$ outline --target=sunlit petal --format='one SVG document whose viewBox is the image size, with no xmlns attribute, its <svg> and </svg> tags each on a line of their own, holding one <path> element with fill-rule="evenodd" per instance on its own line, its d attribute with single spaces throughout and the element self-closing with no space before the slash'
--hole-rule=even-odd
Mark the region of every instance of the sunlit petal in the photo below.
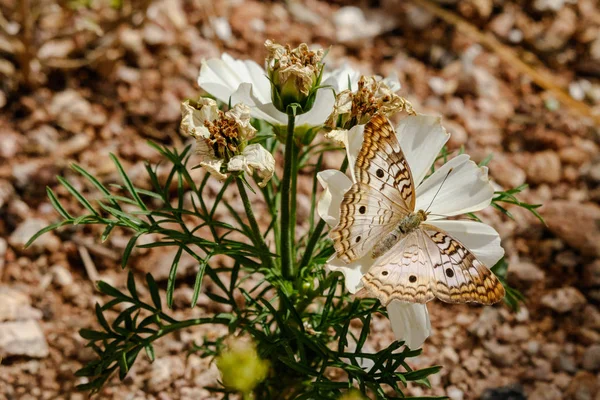
<svg viewBox="0 0 600 400">
<path fill-rule="evenodd" d="M 320 217 L 331 227 L 336 226 L 339 222 L 340 206 L 343 196 L 352 184 L 352 181 L 342 172 L 335 170 L 326 170 L 318 173 L 317 178 L 324 189 L 324 191 L 317 205 L 317 211 Z"/>
<path fill-rule="evenodd" d="M 431 333 L 431 325 L 426 304 L 417 304 L 402 302 L 394 300 L 388 304 L 387 309 L 393 332 L 397 340 L 402 341 L 411 349 L 420 348 Z"/>
<path fill-rule="evenodd" d="M 462 154 L 452 159 L 437 170 L 417 188 L 417 199 L 416 210 L 428 208 L 432 214 L 429 219 L 433 220 L 443 218 L 439 216 L 453 216 L 478 211 L 490 205 L 494 192 L 493 188 L 488 179 L 488 171 L 486 167 L 478 167 L 474 162 L 470 160 L 468 155 Z"/>
<path fill-rule="evenodd" d="M 400 144 L 411 170 L 415 186 L 418 186 L 430 170 L 433 163 L 443 146 L 450 136 L 441 125 L 439 117 L 423 115 L 409 116 L 402 119 L 396 128 L 396 133 Z"/>
</svg>

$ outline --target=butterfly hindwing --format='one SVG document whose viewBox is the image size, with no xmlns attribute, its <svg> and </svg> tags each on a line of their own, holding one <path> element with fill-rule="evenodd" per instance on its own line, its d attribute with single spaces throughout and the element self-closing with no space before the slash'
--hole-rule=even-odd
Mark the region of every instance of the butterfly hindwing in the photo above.
<svg viewBox="0 0 600 400">
<path fill-rule="evenodd" d="M 376 241 L 390 233 L 404 216 L 413 211 L 415 202 L 414 187 L 410 170 L 395 135 L 393 128 L 385 116 L 375 115 L 365 126 L 363 143 L 357 158 L 354 173 L 357 180 L 345 194 L 340 209 L 340 222 L 330 233 L 338 257 L 345 262 L 350 262 L 362 257 L 371 249 Z"/>
<path fill-rule="evenodd" d="M 497 277 L 464 246 L 458 241 L 442 230 L 432 225 L 422 224 L 419 230 L 426 236 L 425 246 L 432 268 L 432 289 L 436 297 L 443 301 L 451 303 L 459 303 L 474 302 L 486 305 L 494 304 L 503 299 L 505 295 L 505 290 Z"/>
<path fill-rule="evenodd" d="M 363 286 L 386 307 L 392 300 L 408 302 L 425 303 L 435 297 L 431 286 L 432 274 L 431 262 L 423 250 L 422 234 L 416 229 L 398 242 L 395 246 L 376 262 L 362 278 Z"/>
</svg>

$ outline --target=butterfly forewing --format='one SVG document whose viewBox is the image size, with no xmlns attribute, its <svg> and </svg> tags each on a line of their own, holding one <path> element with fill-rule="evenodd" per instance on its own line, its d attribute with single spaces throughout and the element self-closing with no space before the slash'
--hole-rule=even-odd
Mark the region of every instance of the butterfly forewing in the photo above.
<svg viewBox="0 0 600 400">
<path fill-rule="evenodd" d="M 412 176 L 393 129 L 386 117 L 377 114 L 365 126 L 363 143 L 357 158 L 354 172 L 356 181 L 344 196 L 340 211 L 340 222 L 330 233 L 338 257 L 345 262 L 350 262 L 360 258 L 370 251 L 375 243 L 395 229 L 402 218 L 414 210 L 415 198 Z"/>
</svg>

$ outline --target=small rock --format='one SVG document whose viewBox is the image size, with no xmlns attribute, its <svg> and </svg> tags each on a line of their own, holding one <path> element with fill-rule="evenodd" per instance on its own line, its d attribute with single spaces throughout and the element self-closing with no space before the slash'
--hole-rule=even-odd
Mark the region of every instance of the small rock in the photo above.
<svg viewBox="0 0 600 400">
<path fill-rule="evenodd" d="M 575 376 L 569 385 L 566 391 L 566 398 L 574 400 L 594 400 L 594 397 L 597 393 L 598 388 L 598 384 L 595 375 L 589 372 L 583 371 L 579 371 Z"/>
<path fill-rule="evenodd" d="M 176 356 L 172 356 L 170 357 L 162 357 L 158 358 L 152 363 L 149 381 L 148 382 L 148 387 L 151 392 L 159 392 L 165 389 L 175 380 L 183 376 L 185 371 L 185 366 L 182 360 Z"/>
<path fill-rule="evenodd" d="M 38 358 L 43 358 L 48 356 L 49 352 L 48 346 L 43 332 L 39 324 L 33 320 L 28 320 L 24 321 L 17 321 L 0 323 L 0 357 L 17 356 L 24 356 Z"/>
<path fill-rule="evenodd" d="M 553 366 L 555 370 L 562 371 L 572 374 L 577 371 L 577 367 L 574 356 L 564 353 L 566 352 L 561 352 L 553 361 Z"/>
<path fill-rule="evenodd" d="M 494 308 L 490 307 L 486 307 L 481 314 L 477 321 L 470 325 L 468 329 L 471 333 L 481 338 L 485 337 L 492 333 L 496 329 L 499 324 L 500 315 L 498 310 Z"/>
<path fill-rule="evenodd" d="M 536 10 L 541 11 L 554 11 L 554 12 L 558 11 L 564 7 L 565 0 L 535 0 L 533 4 L 533 6 Z"/>
<path fill-rule="evenodd" d="M 526 179 L 525 171 L 519 167 L 509 158 L 500 154 L 495 154 L 489 164 L 490 171 L 495 180 L 506 189 L 509 189 L 517 187 L 525 183 Z"/>
<path fill-rule="evenodd" d="M 570 312 L 583 306 L 587 303 L 585 297 L 576 289 L 572 287 L 564 287 L 552 291 L 552 292 L 545 295 L 541 298 L 541 304 L 559 313 L 563 313 Z"/>
<path fill-rule="evenodd" d="M 510 282 L 514 282 L 515 280 L 520 282 L 531 283 L 543 280 L 546 274 L 538 267 L 534 264 L 529 262 L 517 262 L 509 264 L 508 273 L 508 278 Z"/>
<path fill-rule="evenodd" d="M 582 284 L 587 287 L 600 286 L 600 259 L 597 259 L 590 264 L 584 266 Z"/>
<path fill-rule="evenodd" d="M 528 400 L 562 400 L 563 396 L 562 392 L 554 385 L 549 383 L 543 382 L 537 382 L 534 391 L 529 394 Z"/>
<path fill-rule="evenodd" d="M 46 221 L 39 219 L 33 218 L 24 221 L 16 228 L 9 238 L 10 245 L 18 251 L 23 251 L 25 245 L 33 235 L 48 225 Z M 30 247 L 33 251 L 37 252 L 46 250 L 50 252 L 57 252 L 60 246 L 60 241 L 56 235 L 52 232 L 48 232 L 39 237 Z"/>
<path fill-rule="evenodd" d="M 74 280 L 72 274 L 68 269 L 61 265 L 55 265 L 50 268 L 50 272 L 52 273 L 53 280 L 58 286 L 63 287 L 68 286 L 72 284 Z"/>
<path fill-rule="evenodd" d="M 463 400 L 464 398 L 464 392 L 455 386 L 450 386 L 446 388 L 446 390 L 447 396 L 452 400 Z"/>
<path fill-rule="evenodd" d="M 600 257 L 600 226 L 597 221 L 600 221 L 600 207 L 592 203 L 583 203 L 572 201 L 557 200 L 549 202 L 542 208 L 540 212 L 544 217 L 549 230 L 573 248 L 578 250 L 584 255 L 597 258 Z"/>
<path fill-rule="evenodd" d="M 494 340 L 490 341 L 484 343 L 484 347 L 488 352 L 493 363 L 497 365 L 506 367 L 514 364 L 517 360 L 520 355 L 514 348 L 508 345 L 502 345 Z"/>
<path fill-rule="evenodd" d="M 42 319 L 42 312 L 32 307 L 30 299 L 26 294 L 6 286 L 2 285 L 0 288 L 0 321 L 28 320 L 29 319 Z"/>
<path fill-rule="evenodd" d="M 0 207 L 1 209 L 4 205 L 9 203 L 9 202 L 13 197 L 15 193 L 14 189 L 12 185 L 9 181 L 4 179 L 0 179 Z"/>
<path fill-rule="evenodd" d="M 557 153 L 549 150 L 547 151 L 539 152 L 533 154 L 526 167 L 526 173 L 529 181 L 536 184 L 545 183 L 556 183 L 560 181 L 561 177 L 561 162 Z"/>
<path fill-rule="evenodd" d="M 583 359 L 582 364 L 584 369 L 591 371 L 595 371 L 600 369 L 600 344 L 596 344 L 591 346 L 586 349 L 583 355 Z"/>
</svg>

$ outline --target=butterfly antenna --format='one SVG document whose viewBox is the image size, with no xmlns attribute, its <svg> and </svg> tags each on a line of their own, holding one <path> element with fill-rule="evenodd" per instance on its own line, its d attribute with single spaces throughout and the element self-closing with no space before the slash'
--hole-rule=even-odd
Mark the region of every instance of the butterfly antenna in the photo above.
<svg viewBox="0 0 600 400">
<path fill-rule="evenodd" d="M 429 205 L 425 211 L 427 213 L 428 209 L 429 210 L 433 203 L 435 199 L 439 193 L 442 187 L 450 174 L 453 170 L 453 168 L 450 168 L 442 182 L 432 200 Z"/>
</svg>

